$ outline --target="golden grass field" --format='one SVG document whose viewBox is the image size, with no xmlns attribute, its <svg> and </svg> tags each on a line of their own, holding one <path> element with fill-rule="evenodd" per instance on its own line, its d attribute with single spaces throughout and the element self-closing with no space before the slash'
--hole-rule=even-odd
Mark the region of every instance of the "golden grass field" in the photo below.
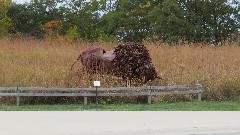
<svg viewBox="0 0 240 135">
<path fill-rule="evenodd" d="M 151 85 L 162 85 L 185 84 L 203 84 L 204 89 L 203 98 L 210 100 L 220 100 L 239 99 L 240 91 L 240 47 L 234 44 L 230 44 L 219 47 L 214 47 L 207 45 L 193 45 L 195 44 L 177 46 L 161 45 L 155 45 L 151 43 L 145 43 L 145 45 L 149 50 L 153 63 L 159 75 L 163 76 L 163 80 L 156 80 L 148 84 Z M 15 39 L 16 40 L 0 39 L 0 87 L 20 86 L 35 87 L 68 87 L 70 83 L 70 87 L 77 87 L 76 82 L 77 82 L 76 73 L 79 64 L 75 65 L 73 70 L 69 75 L 69 71 L 72 64 L 83 50 L 91 46 L 99 46 L 107 50 L 113 49 L 118 43 L 100 43 L 78 42 L 67 42 L 58 40 L 50 41 L 45 40 L 43 41 Z M 95 79 L 101 80 L 102 87 L 109 87 L 124 86 L 123 82 L 120 78 L 104 75 L 106 76 L 94 76 Z M 93 85 L 86 81 L 89 78 L 85 78 L 85 88 Z"/>
</svg>

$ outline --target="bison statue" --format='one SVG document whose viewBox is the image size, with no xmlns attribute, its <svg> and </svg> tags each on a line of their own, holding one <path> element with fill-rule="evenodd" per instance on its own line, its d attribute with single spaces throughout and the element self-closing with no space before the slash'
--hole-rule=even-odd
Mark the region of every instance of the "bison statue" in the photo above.
<svg viewBox="0 0 240 135">
<path fill-rule="evenodd" d="M 133 80 L 137 80 L 142 84 L 154 79 L 157 78 L 161 79 L 162 78 L 158 76 L 156 71 L 153 65 L 148 51 L 145 46 L 137 43 L 126 43 L 118 45 L 114 50 L 109 51 L 105 51 L 104 49 L 97 47 L 92 47 L 85 50 L 80 54 L 76 62 L 81 61 L 82 66 L 79 73 L 80 78 L 84 70 L 85 71 L 90 74 L 110 74 L 115 76 L 122 77 L 125 82 L 126 80 L 127 86 L 130 86 L 131 81 Z M 75 63 L 71 66 L 73 67 Z"/>
</svg>

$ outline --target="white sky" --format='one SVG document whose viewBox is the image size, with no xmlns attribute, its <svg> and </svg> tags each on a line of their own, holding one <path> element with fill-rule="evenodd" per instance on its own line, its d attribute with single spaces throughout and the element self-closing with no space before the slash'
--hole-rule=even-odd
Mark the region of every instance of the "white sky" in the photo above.
<svg viewBox="0 0 240 135">
<path fill-rule="evenodd" d="M 23 3 L 28 2 L 29 4 L 30 0 L 12 0 L 18 4 L 25 4 Z"/>
<path fill-rule="evenodd" d="M 12 0 L 18 4 L 23 4 L 27 2 L 28 3 L 32 0 Z M 86 0 L 88 1 L 90 0 Z"/>
</svg>

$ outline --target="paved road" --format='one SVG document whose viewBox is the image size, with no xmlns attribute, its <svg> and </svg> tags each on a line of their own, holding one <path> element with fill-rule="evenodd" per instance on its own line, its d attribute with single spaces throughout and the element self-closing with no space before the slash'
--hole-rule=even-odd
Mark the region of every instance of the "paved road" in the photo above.
<svg viewBox="0 0 240 135">
<path fill-rule="evenodd" d="M 240 135 L 240 112 L 170 112 L 97 112 L 92 111 L 90 112 L 20 112 L 0 112 L 0 135 L 84 135 L 82 134 L 91 135 Z"/>
</svg>

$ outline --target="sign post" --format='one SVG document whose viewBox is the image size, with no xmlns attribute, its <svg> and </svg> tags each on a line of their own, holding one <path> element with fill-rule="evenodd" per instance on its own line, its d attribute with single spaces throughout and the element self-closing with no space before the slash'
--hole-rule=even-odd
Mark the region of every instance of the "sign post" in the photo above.
<svg viewBox="0 0 240 135">
<path fill-rule="evenodd" d="M 97 95 L 98 97 L 97 93 L 98 95 L 97 91 L 97 87 L 101 86 L 100 85 L 100 81 L 94 81 L 94 85 L 96 88 L 96 100 L 95 98 L 96 102 L 96 107 L 98 104 L 98 102 Z"/>
</svg>

